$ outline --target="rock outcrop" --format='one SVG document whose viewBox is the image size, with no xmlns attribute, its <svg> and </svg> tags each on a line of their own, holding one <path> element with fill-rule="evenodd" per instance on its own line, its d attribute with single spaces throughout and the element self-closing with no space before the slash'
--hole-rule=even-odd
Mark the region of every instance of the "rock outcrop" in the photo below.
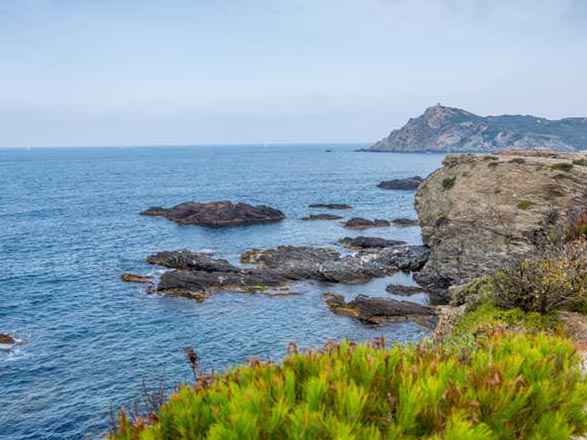
<svg viewBox="0 0 587 440">
<path fill-rule="evenodd" d="M 416 294 L 425 292 L 424 288 L 417 286 L 410 286 L 393 284 L 389 284 L 386 288 L 386 291 L 390 293 L 402 296 L 410 296 Z"/>
<path fill-rule="evenodd" d="M 311 204 L 307 206 L 310 208 L 322 208 L 340 210 L 352 209 L 352 206 L 345 204 L 339 204 L 335 203 L 331 204 L 315 203 L 317 204 Z"/>
<path fill-rule="evenodd" d="M 16 340 L 11 336 L 7 334 L 0 333 L 0 344 L 11 345 L 16 343 Z"/>
<path fill-rule="evenodd" d="M 376 186 L 383 189 L 394 190 L 416 190 L 418 187 L 424 180 L 422 177 L 416 176 L 400 179 L 393 179 L 393 180 L 381 182 Z"/>
<path fill-rule="evenodd" d="M 285 214 L 279 210 L 263 205 L 254 206 L 244 203 L 233 203 L 229 201 L 218 201 L 208 203 L 186 202 L 170 208 L 153 207 L 140 213 L 141 215 L 152 216 L 162 216 L 170 220 L 183 224 L 207 226 L 223 226 L 247 224 L 276 222 L 285 218 Z"/>
<path fill-rule="evenodd" d="M 121 281 L 126 282 L 140 283 L 147 284 L 152 284 L 153 281 L 150 277 L 137 275 L 129 273 L 125 273 L 120 275 L 120 277 Z"/>
<path fill-rule="evenodd" d="M 398 271 L 416 271 L 424 265 L 428 257 L 428 250 L 422 246 L 398 246 L 390 248 L 365 250 L 343 256 L 332 249 L 304 247 L 282 246 L 274 249 L 262 250 L 252 249 L 241 256 L 241 263 L 257 265 L 253 268 L 235 266 L 222 259 L 215 259 L 211 255 L 186 250 L 163 252 L 148 257 L 147 262 L 174 269 L 163 274 L 155 290 L 162 293 L 184 296 L 198 300 L 203 300 L 216 290 L 231 290 L 251 293 L 282 286 L 290 281 L 305 280 L 313 280 L 340 283 L 357 283 L 394 274 Z"/>
<path fill-rule="evenodd" d="M 305 221 L 324 220 L 335 220 L 342 219 L 343 217 L 331 214 L 327 214 L 323 213 L 322 214 L 318 214 L 306 216 L 301 218 L 301 220 Z"/>
<path fill-rule="evenodd" d="M 358 236 L 353 238 L 349 237 L 345 237 L 337 243 L 344 244 L 347 249 L 358 249 L 381 248 L 385 248 L 397 246 L 406 244 L 406 242 L 397 240 L 386 239 L 377 237 Z"/>
<path fill-rule="evenodd" d="M 415 219 L 405 218 L 396 218 L 391 221 L 391 223 L 395 226 L 402 227 L 406 227 L 419 226 L 419 220 Z"/>
<path fill-rule="evenodd" d="M 435 314 L 435 308 L 422 305 L 412 302 L 404 301 L 400 301 L 389 298 L 370 297 L 365 295 L 359 295 L 351 301 L 347 303 L 342 295 L 330 293 L 326 293 L 322 295 L 328 307 L 335 313 L 356 318 L 369 323 L 379 323 L 400 318 L 405 318 L 417 316 L 430 316 Z"/>
<path fill-rule="evenodd" d="M 406 125 L 400 129 L 392 131 L 389 136 L 371 147 L 366 151 L 427 152 L 488 152 L 513 148 L 522 149 L 532 149 L 540 147 L 563 151 L 573 151 L 587 149 L 587 118 L 569 118 L 554 120 L 522 115 L 510 115 L 482 117 L 460 109 L 437 105 L 427 109 L 422 116 L 410 119 Z"/>
<path fill-rule="evenodd" d="M 354 217 L 344 223 L 344 227 L 354 229 L 364 229 L 376 227 L 388 227 L 392 224 L 389 221 L 380 219 L 370 220 L 358 217 Z"/>
<path fill-rule="evenodd" d="M 419 283 L 443 294 L 450 285 L 461 284 L 477 277 L 492 273 L 502 268 L 514 259 L 531 254 L 542 236 L 556 227 L 563 225 L 579 210 L 585 209 L 587 198 L 587 168 L 584 154 L 560 153 L 544 150 L 530 152 L 515 150 L 490 156 L 474 155 L 448 155 L 443 162 L 443 167 L 433 172 L 418 189 L 415 204 L 420 221 L 424 243 L 431 249 L 431 256 L 425 268 L 414 276 Z"/>
</svg>

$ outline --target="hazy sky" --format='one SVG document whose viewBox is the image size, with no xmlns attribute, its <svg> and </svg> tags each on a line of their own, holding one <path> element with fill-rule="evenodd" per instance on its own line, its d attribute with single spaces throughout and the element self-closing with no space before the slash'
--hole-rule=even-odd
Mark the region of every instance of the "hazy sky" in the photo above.
<svg viewBox="0 0 587 440">
<path fill-rule="evenodd" d="M 375 141 L 437 102 L 482 114 L 523 113 L 555 118 L 587 114 L 587 0 L 194 0 L 0 0 L 0 146 L 185 144 L 286 142 Z"/>
</svg>

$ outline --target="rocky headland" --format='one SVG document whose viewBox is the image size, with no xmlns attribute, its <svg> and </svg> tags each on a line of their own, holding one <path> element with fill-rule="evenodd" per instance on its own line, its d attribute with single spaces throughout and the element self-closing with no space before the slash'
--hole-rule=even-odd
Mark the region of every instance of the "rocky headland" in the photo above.
<svg viewBox="0 0 587 440">
<path fill-rule="evenodd" d="M 208 203 L 188 202 L 182 203 L 171 208 L 152 207 L 140 213 L 141 215 L 150 216 L 161 216 L 173 221 L 184 224 L 207 226 L 224 226 L 261 223 L 267 223 L 281 221 L 286 217 L 284 213 L 279 210 L 263 205 L 254 206 L 244 203 L 233 203 L 229 201 L 217 201 Z"/>
<path fill-rule="evenodd" d="M 585 207 L 587 200 L 587 154 L 563 153 L 545 150 L 527 151 L 513 150 L 493 155 L 448 155 L 443 162 L 443 166 L 431 174 L 420 186 L 416 195 L 415 205 L 421 224 L 423 241 L 430 250 L 431 254 L 427 264 L 415 277 L 421 284 L 445 296 L 449 286 L 464 283 L 474 278 L 492 273 L 501 269 L 514 259 L 526 256 L 534 252 L 544 235 L 567 223 L 572 216 Z"/>
<path fill-rule="evenodd" d="M 426 109 L 421 116 L 410 119 L 404 127 L 393 131 L 386 137 L 365 151 L 386 152 L 488 152 L 515 148 L 528 150 L 536 148 L 546 148 L 563 151 L 575 151 L 587 149 L 587 118 L 583 117 L 554 120 L 525 115 L 479 116 L 461 109 L 437 105 Z"/>
</svg>

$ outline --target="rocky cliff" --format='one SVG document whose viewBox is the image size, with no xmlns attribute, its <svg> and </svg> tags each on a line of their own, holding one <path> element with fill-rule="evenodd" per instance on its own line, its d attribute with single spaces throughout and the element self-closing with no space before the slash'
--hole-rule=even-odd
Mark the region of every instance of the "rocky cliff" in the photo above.
<svg viewBox="0 0 587 440">
<path fill-rule="evenodd" d="M 416 197 L 416 209 L 421 223 L 423 240 L 431 251 L 430 259 L 424 268 L 416 277 L 421 284 L 434 287 L 440 294 L 449 285 L 460 284 L 476 277 L 491 273 L 503 267 L 514 258 L 532 253 L 541 235 L 563 224 L 578 211 L 584 210 L 587 205 L 587 154 L 571 153 L 561 153 L 545 150 L 529 151 L 513 150 L 494 155 L 447 155 L 441 168 L 432 173 L 419 187 Z"/>
<path fill-rule="evenodd" d="M 483 152 L 510 149 L 533 149 L 539 147 L 563 151 L 574 151 L 587 149 L 587 118 L 567 118 L 559 120 L 551 120 L 530 116 L 510 115 L 482 117 L 460 109 L 438 105 L 429 108 L 419 117 L 410 119 L 406 125 L 400 129 L 392 131 L 388 137 L 381 140 L 366 151 L 386 151 L 409 152 L 427 151 L 446 152 Z"/>
</svg>

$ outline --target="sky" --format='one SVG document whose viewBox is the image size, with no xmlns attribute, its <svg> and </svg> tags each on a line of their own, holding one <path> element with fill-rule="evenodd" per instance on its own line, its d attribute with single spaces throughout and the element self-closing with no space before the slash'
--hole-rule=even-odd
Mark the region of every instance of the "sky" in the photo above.
<svg viewBox="0 0 587 440">
<path fill-rule="evenodd" d="M 480 114 L 530 114 L 551 118 L 587 115 L 587 0 L 132 0 L 0 0 L 0 147 L 41 146 L 171 145 L 342 142 L 374 142 L 438 102 Z"/>
</svg>

